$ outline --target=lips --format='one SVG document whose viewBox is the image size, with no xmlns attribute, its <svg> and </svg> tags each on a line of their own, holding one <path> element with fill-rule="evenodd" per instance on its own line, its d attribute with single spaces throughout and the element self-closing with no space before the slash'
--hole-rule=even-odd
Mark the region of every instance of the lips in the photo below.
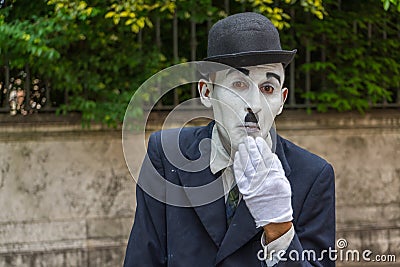
<svg viewBox="0 0 400 267">
<path fill-rule="evenodd" d="M 258 119 L 257 117 L 252 110 L 253 109 L 247 108 L 248 113 L 246 115 L 244 121 L 244 126 L 247 132 L 248 133 L 252 133 L 257 132 L 261 129 L 260 128 L 258 124 Z"/>
<path fill-rule="evenodd" d="M 258 123 L 252 122 L 245 122 L 244 125 L 245 128 L 248 133 L 251 133 L 260 131 L 260 127 L 259 127 Z"/>
</svg>

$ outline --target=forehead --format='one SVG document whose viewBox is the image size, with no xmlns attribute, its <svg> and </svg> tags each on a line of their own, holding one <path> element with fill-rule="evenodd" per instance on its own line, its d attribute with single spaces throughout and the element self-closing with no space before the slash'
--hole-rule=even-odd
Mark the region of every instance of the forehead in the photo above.
<svg viewBox="0 0 400 267">
<path fill-rule="evenodd" d="M 226 69 L 228 70 L 218 71 L 216 74 L 216 80 L 222 81 L 223 80 L 228 79 L 232 76 L 235 76 L 231 74 L 234 74 L 239 75 L 248 76 L 251 78 L 260 77 L 264 78 L 266 77 L 266 73 L 273 73 L 281 77 L 281 81 L 284 77 L 284 71 L 283 67 L 281 63 L 274 63 L 272 64 L 267 64 L 254 66 L 250 66 L 236 69 L 234 68 Z"/>
<path fill-rule="evenodd" d="M 280 63 L 276 63 L 272 64 L 268 64 L 253 66 L 246 67 L 246 69 L 251 70 L 249 71 L 254 73 L 257 72 L 263 72 L 265 73 L 267 71 L 275 71 L 281 73 L 283 72 L 283 65 Z"/>
</svg>

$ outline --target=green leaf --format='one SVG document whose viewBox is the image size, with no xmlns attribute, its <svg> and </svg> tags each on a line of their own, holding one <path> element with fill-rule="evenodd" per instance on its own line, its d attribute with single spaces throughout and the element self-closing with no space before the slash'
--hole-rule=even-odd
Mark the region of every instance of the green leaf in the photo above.
<svg viewBox="0 0 400 267">
<path fill-rule="evenodd" d="M 387 11 L 389 9 L 390 5 L 390 0 L 382 0 L 383 2 L 384 10 Z"/>
</svg>

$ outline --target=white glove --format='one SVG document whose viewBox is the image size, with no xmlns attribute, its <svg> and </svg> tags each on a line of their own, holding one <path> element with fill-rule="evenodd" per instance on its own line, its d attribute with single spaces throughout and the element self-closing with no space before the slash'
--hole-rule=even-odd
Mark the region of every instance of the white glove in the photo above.
<svg viewBox="0 0 400 267">
<path fill-rule="evenodd" d="M 254 138 L 248 136 L 245 143 L 240 144 L 234 158 L 234 173 L 238 188 L 241 193 L 246 204 L 255 221 L 257 227 L 264 226 L 270 223 L 275 223 L 292 221 L 291 190 L 290 183 L 286 177 L 280 161 L 276 154 L 272 153 L 265 140 L 260 137 Z"/>
</svg>

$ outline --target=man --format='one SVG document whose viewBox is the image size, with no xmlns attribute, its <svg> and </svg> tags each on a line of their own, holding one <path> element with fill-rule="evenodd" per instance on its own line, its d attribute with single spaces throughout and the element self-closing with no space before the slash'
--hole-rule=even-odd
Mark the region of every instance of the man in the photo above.
<svg viewBox="0 0 400 267">
<path fill-rule="evenodd" d="M 199 81 L 198 86 L 202 103 L 207 107 L 212 107 L 215 121 L 204 127 L 185 128 L 179 131 L 179 149 L 186 158 L 193 161 L 205 157 L 209 162 L 209 167 L 195 171 L 171 163 L 162 147 L 162 135 L 174 136 L 177 131 L 158 132 L 150 136 L 147 155 L 152 166 L 167 182 L 188 188 L 205 186 L 211 184 L 223 193 L 220 198 L 192 207 L 182 207 L 158 201 L 144 191 L 140 184 L 137 188 L 137 206 L 134 224 L 126 251 L 125 266 L 266 266 L 334 266 L 327 253 L 334 248 L 335 224 L 334 176 L 332 167 L 324 160 L 300 148 L 279 136 L 274 136 L 273 119 L 281 112 L 289 90 L 283 87 L 285 67 L 290 63 L 296 51 L 285 51 L 281 49 L 278 31 L 268 19 L 256 13 L 242 13 L 230 16 L 216 23 L 210 30 L 207 61 L 222 63 L 232 67 L 208 72 L 208 77 Z M 138 182 L 152 176 L 149 165 L 144 164 Z M 194 201 L 200 197 L 187 192 L 188 201 Z M 201 152 L 202 140 L 212 139 Z M 169 190 L 164 188 L 167 200 Z"/>
</svg>

